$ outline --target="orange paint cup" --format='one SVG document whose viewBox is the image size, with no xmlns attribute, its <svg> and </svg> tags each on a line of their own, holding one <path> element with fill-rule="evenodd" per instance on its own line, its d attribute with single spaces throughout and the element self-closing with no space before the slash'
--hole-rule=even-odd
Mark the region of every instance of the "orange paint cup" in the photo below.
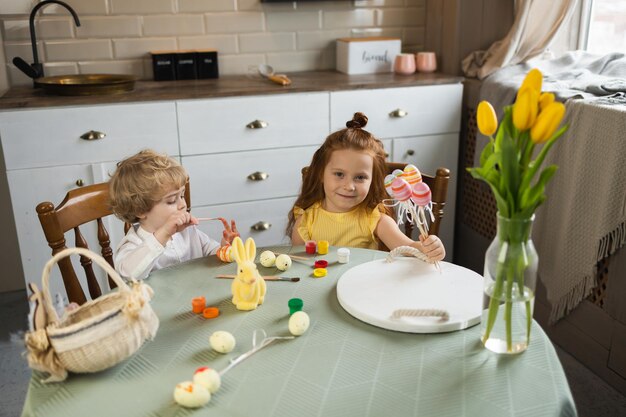
<svg viewBox="0 0 626 417">
<path fill-rule="evenodd" d="M 220 313 L 220 310 L 216 307 L 208 307 L 204 309 L 202 313 L 204 318 L 206 319 L 210 319 L 218 317 Z"/>
<path fill-rule="evenodd" d="M 193 313 L 200 314 L 202 314 L 204 309 L 206 308 L 206 301 L 204 296 L 200 296 L 192 299 L 192 309 Z"/>
</svg>

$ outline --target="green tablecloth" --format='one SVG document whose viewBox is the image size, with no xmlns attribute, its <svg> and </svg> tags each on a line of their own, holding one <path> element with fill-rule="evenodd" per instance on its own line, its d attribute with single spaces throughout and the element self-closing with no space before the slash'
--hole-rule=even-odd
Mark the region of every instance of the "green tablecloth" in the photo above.
<svg viewBox="0 0 626 417">
<path fill-rule="evenodd" d="M 479 341 L 480 326 L 445 334 L 408 334 L 384 330 L 359 321 L 346 313 L 338 303 L 335 289 L 337 280 L 349 267 L 386 256 L 384 252 L 352 249 L 350 264 L 332 264 L 327 277 L 313 279 L 311 266 L 296 262 L 283 276 L 301 276 L 300 282 L 268 282 L 265 303 L 253 312 L 238 312 L 230 301 L 230 280 L 214 279 L 215 274 L 235 273 L 235 264 L 221 264 L 213 256 L 155 272 L 147 281 L 156 292 L 152 304 L 161 322 L 156 338 L 142 347 L 133 357 L 111 369 L 96 374 L 70 375 L 66 382 L 46 385 L 39 382 L 43 375 L 34 371 L 22 416 L 223 416 L 356 416 L 533 416 L 575 416 L 576 411 L 566 378 L 552 344 L 538 325 L 533 323 L 531 346 L 518 356 L 499 356 L 484 349 Z M 204 408 L 185 410 L 174 403 L 172 393 L 178 382 L 192 379 L 193 372 L 202 365 L 219 370 L 227 366 L 229 360 L 251 348 L 253 330 L 262 328 L 271 336 L 288 335 L 288 299 L 300 297 L 311 320 L 309 331 L 294 340 L 276 342 L 252 356 L 223 376 L 221 388 Z M 211 350 L 207 339 L 216 330 L 227 330 L 235 336 L 237 344 L 233 352 L 223 355 Z M 191 312 L 190 299 L 204 294 L 208 304 L 220 306 L 221 316 L 208 320 Z M 302 254 L 302 247 L 284 248 L 275 249 Z M 259 267 L 263 275 L 276 274 L 276 269 Z M 332 253 L 324 258 L 331 261 L 337 258 Z"/>
</svg>

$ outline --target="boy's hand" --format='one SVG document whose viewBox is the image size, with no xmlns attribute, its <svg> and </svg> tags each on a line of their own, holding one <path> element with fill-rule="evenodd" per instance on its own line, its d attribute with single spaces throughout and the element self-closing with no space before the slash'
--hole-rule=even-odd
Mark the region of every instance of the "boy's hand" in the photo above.
<svg viewBox="0 0 626 417">
<path fill-rule="evenodd" d="M 198 220 L 189 213 L 185 211 L 178 211 L 170 216 L 162 226 L 154 232 L 154 235 L 164 247 L 175 233 L 182 231 L 189 226 L 198 224 Z"/>
<path fill-rule="evenodd" d="M 230 226 L 226 219 L 219 217 L 220 221 L 222 222 L 224 227 L 223 236 L 221 242 L 222 247 L 227 244 L 231 244 L 235 237 L 241 236 L 240 235 L 237 229 L 235 221 L 231 220 Z"/>
<path fill-rule="evenodd" d="M 414 242 L 411 246 L 415 247 L 423 253 L 428 256 L 429 260 L 433 262 L 440 261 L 445 257 L 445 249 L 442 242 L 438 237 L 434 235 L 430 235 L 424 238 L 424 237 L 420 235 L 420 242 Z"/>
</svg>

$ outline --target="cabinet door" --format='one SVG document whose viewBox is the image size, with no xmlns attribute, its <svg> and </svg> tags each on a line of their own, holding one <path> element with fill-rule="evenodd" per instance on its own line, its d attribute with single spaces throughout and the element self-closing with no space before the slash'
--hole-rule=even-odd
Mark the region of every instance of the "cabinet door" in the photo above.
<svg viewBox="0 0 626 417">
<path fill-rule="evenodd" d="M 433 176 L 437 168 L 444 167 L 450 169 L 450 178 L 444 217 L 441 225 L 440 236 L 446 248 L 446 260 L 452 260 L 456 198 L 458 153 L 458 146 L 459 138 L 458 133 L 452 134 L 436 135 L 397 139 L 393 139 L 393 162 L 400 162 L 414 164 L 420 171 Z"/>
<path fill-rule="evenodd" d="M 140 104 L 89 106 L 77 108 L 57 108 L 38 110 L 25 110 L 0 112 L 0 136 L 7 170 L 100 162 L 105 161 L 117 161 L 131 155 L 144 148 L 150 148 L 172 155 L 178 154 L 176 113 L 174 103 L 144 103 Z M 80 137 L 91 131 L 96 131 L 106 135 L 102 138 L 88 140 Z"/>
<path fill-rule="evenodd" d="M 295 201 L 295 198 L 284 198 L 252 202 L 238 203 L 213 206 L 206 206 L 192 209 L 195 215 L 201 217 L 212 217 L 219 216 L 235 220 L 243 241 L 252 236 L 257 246 L 289 245 L 290 241 L 285 234 L 285 230 L 287 223 L 287 216 Z M 220 221 L 202 222 L 199 227 L 212 238 L 219 241 L 222 235 L 223 228 Z"/>
<path fill-rule="evenodd" d="M 204 100 L 182 101 L 177 102 L 181 154 L 186 155 L 298 146 L 320 144 L 329 133 L 328 105 L 328 93 L 304 93 L 269 96 L 242 97 Z"/>
<path fill-rule="evenodd" d="M 199 206 L 248 201 L 256 201 L 271 198 L 277 198 L 297 195 L 301 184 L 301 169 L 309 164 L 313 154 L 317 147 L 309 147 L 289 148 L 285 149 L 191 156 L 182 156 L 182 162 L 190 177 L 190 184 L 192 195 L 192 206 Z"/>
<path fill-rule="evenodd" d="M 36 282 L 40 287 L 40 279 L 43 267 L 51 256 L 51 249 L 47 243 L 36 212 L 36 207 L 40 202 L 49 201 L 58 206 L 68 191 L 78 187 L 77 183 L 86 185 L 106 181 L 107 174 L 116 166 L 112 164 L 97 164 L 75 165 L 51 168 L 29 169 L 8 171 L 7 176 L 11 195 L 13 211 L 17 232 L 21 257 L 26 282 Z M 111 247 L 115 248 L 123 236 L 123 223 L 113 216 L 108 216 L 104 221 L 111 238 Z M 93 228 L 85 228 L 81 229 L 92 249 L 99 254 L 99 247 L 97 243 L 96 228 L 94 224 Z M 58 268 L 54 268 L 51 277 L 51 290 L 53 294 L 59 292 L 64 293 L 64 289 Z M 68 232 L 65 237 L 69 246 L 74 246 L 74 232 Z M 82 270 L 77 256 L 72 259 L 76 271 Z M 86 285 L 81 274 L 78 274 L 84 289 Z M 93 268 L 99 277 L 103 275 L 97 268 Z M 100 280 L 101 284 L 107 280 Z"/>
<path fill-rule="evenodd" d="M 366 129 L 379 138 L 392 138 L 455 132 L 460 131 L 461 101 L 463 88 L 461 84 L 446 84 L 439 85 L 352 91 L 331 92 L 331 131 L 344 128 L 346 121 L 350 120 L 355 112 L 363 112 L 369 119 Z"/>
</svg>

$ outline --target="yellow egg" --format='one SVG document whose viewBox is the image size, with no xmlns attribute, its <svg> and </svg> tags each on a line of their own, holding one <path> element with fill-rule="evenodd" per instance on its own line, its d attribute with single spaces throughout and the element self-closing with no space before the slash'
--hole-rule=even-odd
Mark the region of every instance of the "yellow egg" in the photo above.
<svg viewBox="0 0 626 417">
<path fill-rule="evenodd" d="M 216 331 L 210 336 L 209 341 L 212 348 L 216 351 L 222 353 L 227 353 L 231 352 L 234 348 L 236 344 L 236 340 L 232 334 L 226 331 Z"/>
<path fill-rule="evenodd" d="M 303 334 L 308 330 L 310 323 L 310 319 L 307 313 L 303 311 L 297 311 L 291 315 L 288 325 L 289 330 L 291 334 L 295 336 L 299 336 Z"/>
<path fill-rule="evenodd" d="M 292 260 L 289 256 L 285 254 L 280 254 L 276 259 L 275 264 L 278 269 L 282 271 L 285 271 L 290 268 L 292 264 Z"/>
<path fill-rule="evenodd" d="M 260 254 L 260 255 L 259 259 L 262 266 L 267 267 L 272 267 L 275 265 L 276 259 L 276 255 L 271 251 L 265 251 Z"/>
<path fill-rule="evenodd" d="M 197 408 L 205 405 L 209 402 L 211 395 L 209 391 L 204 387 L 202 385 L 196 384 L 190 381 L 185 381 L 176 385 L 174 392 L 174 399 L 177 404 L 187 408 Z"/>
</svg>

